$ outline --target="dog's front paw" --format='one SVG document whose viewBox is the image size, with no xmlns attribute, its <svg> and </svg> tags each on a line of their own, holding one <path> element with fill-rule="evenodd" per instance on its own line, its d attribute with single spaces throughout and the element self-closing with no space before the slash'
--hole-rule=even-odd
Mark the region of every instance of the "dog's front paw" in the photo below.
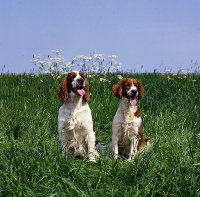
<svg viewBox="0 0 200 197">
<path fill-rule="evenodd" d="M 95 164 L 96 161 L 94 157 L 92 159 L 91 157 L 87 159 L 89 160 L 87 161 L 94 162 Z"/>
<path fill-rule="evenodd" d="M 97 159 L 96 155 L 95 155 L 92 153 L 91 152 L 88 156 L 88 161 L 92 162 L 96 162 L 96 157 Z"/>
<path fill-rule="evenodd" d="M 130 152 L 127 160 L 130 161 L 134 160 L 135 154 L 132 154 Z"/>
<path fill-rule="evenodd" d="M 95 162 L 96 160 L 99 156 L 99 155 L 98 151 L 94 150 L 94 151 L 89 153 L 88 156 L 88 160 L 92 162 Z"/>
</svg>

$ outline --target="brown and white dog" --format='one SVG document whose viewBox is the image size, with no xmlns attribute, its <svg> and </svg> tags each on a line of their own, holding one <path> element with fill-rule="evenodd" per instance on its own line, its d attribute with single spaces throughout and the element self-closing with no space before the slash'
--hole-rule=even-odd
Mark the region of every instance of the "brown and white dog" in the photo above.
<svg viewBox="0 0 200 197">
<path fill-rule="evenodd" d="M 88 157 L 89 161 L 95 161 L 95 157 L 98 157 L 99 155 L 95 147 L 95 133 L 93 130 L 93 124 L 91 112 L 90 108 L 88 104 L 89 96 L 89 86 L 87 81 L 82 73 L 77 71 L 73 71 L 66 76 L 61 83 L 60 92 L 57 93 L 57 98 L 63 102 L 62 106 L 60 107 L 58 115 L 58 124 L 59 142 L 61 146 L 64 153 L 71 153 L 75 157 L 82 158 L 86 156 Z"/>
<path fill-rule="evenodd" d="M 137 99 L 141 99 L 144 93 L 144 89 L 141 83 L 138 79 L 131 79 L 125 78 L 118 83 L 112 87 L 113 94 L 118 98 L 122 100 L 121 101 L 118 108 L 113 120 L 112 127 L 112 141 L 109 147 L 109 151 L 113 153 L 115 158 L 117 158 L 118 154 L 122 155 L 128 159 L 128 160 L 132 160 L 138 151 L 142 151 L 145 147 L 149 146 L 149 138 L 144 135 L 142 127 L 142 121 L 140 111 L 137 105 Z"/>
</svg>

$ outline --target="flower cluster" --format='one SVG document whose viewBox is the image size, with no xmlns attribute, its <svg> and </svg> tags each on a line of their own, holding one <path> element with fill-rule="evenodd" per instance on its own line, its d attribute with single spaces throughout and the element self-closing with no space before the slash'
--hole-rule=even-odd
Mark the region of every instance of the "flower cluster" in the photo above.
<svg viewBox="0 0 200 197">
<path fill-rule="evenodd" d="M 67 60 L 61 55 L 62 51 L 63 50 L 56 51 L 52 50 L 52 53 L 54 53 L 54 55 L 51 59 L 49 56 L 45 60 L 41 60 L 41 55 L 34 55 L 32 60 L 33 64 L 37 66 L 38 70 L 39 73 L 46 74 L 65 74 L 71 71 L 76 67 L 76 68 L 81 67 L 77 70 L 80 70 L 85 73 L 91 74 L 102 73 L 118 73 L 122 72 L 121 65 L 120 63 L 116 61 L 117 56 L 116 55 L 108 56 L 108 61 L 106 64 L 105 61 L 104 54 L 97 54 L 92 52 L 91 51 L 89 56 L 80 55 L 73 58 L 71 62 L 67 62 Z"/>
<path fill-rule="evenodd" d="M 54 53 L 54 55 L 51 59 L 49 55 L 45 60 L 42 61 L 41 59 L 41 55 L 35 55 L 33 56 L 33 60 L 30 60 L 38 67 L 38 71 L 39 73 L 48 74 L 55 74 L 66 73 L 70 71 L 73 66 L 74 65 L 70 62 L 67 62 L 65 58 L 61 55 L 62 51 L 63 50 L 57 51 L 52 50 L 52 53 Z"/>
</svg>

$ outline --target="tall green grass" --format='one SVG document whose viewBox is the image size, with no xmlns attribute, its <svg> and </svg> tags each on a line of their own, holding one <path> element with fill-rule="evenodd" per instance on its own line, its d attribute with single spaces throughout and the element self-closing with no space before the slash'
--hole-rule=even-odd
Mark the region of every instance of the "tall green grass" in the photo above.
<svg viewBox="0 0 200 197">
<path fill-rule="evenodd" d="M 145 89 L 144 97 L 138 103 L 142 113 L 144 132 L 150 138 L 151 146 L 148 150 L 136 157 L 134 161 L 130 162 L 120 158 L 116 160 L 110 158 L 102 157 L 95 163 L 91 163 L 86 160 L 75 159 L 69 156 L 64 157 L 55 144 L 58 138 L 57 127 L 57 113 L 61 104 L 55 96 L 59 88 L 62 78 L 50 75 L 30 76 L 32 75 L 18 76 L 13 75 L 7 76 L 0 76 L 0 171 L 0 196 L 124 196 L 200 196 L 200 90 L 200 75 L 182 75 L 178 76 L 154 74 L 138 74 L 132 75 L 122 74 L 123 77 L 139 78 Z M 107 147 L 110 141 L 112 120 L 120 101 L 112 95 L 111 87 L 120 80 L 117 75 L 97 75 L 87 76 L 90 86 L 91 98 L 89 102 L 95 124 L 96 138 Z"/>
</svg>

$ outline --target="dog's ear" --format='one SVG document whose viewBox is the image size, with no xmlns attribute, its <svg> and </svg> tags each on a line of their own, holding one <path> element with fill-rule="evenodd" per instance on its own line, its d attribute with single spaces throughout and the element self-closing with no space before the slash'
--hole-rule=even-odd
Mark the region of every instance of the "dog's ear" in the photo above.
<svg viewBox="0 0 200 197">
<path fill-rule="evenodd" d="M 138 80 L 137 79 L 138 89 L 138 99 L 141 99 L 143 97 L 144 93 L 144 89 L 140 81 Z"/>
<path fill-rule="evenodd" d="M 67 76 L 66 76 L 61 83 L 60 90 L 56 95 L 58 99 L 64 102 L 68 99 L 67 83 Z"/>
<path fill-rule="evenodd" d="M 90 98 L 89 89 L 89 85 L 86 79 L 85 78 L 84 84 L 85 82 L 85 87 L 84 88 L 85 92 L 84 97 L 86 101 L 87 102 L 88 102 Z"/>
<path fill-rule="evenodd" d="M 122 98 L 122 85 L 120 81 L 119 83 L 118 83 L 112 87 L 112 91 L 115 96 L 116 97 L 120 99 Z"/>
</svg>

